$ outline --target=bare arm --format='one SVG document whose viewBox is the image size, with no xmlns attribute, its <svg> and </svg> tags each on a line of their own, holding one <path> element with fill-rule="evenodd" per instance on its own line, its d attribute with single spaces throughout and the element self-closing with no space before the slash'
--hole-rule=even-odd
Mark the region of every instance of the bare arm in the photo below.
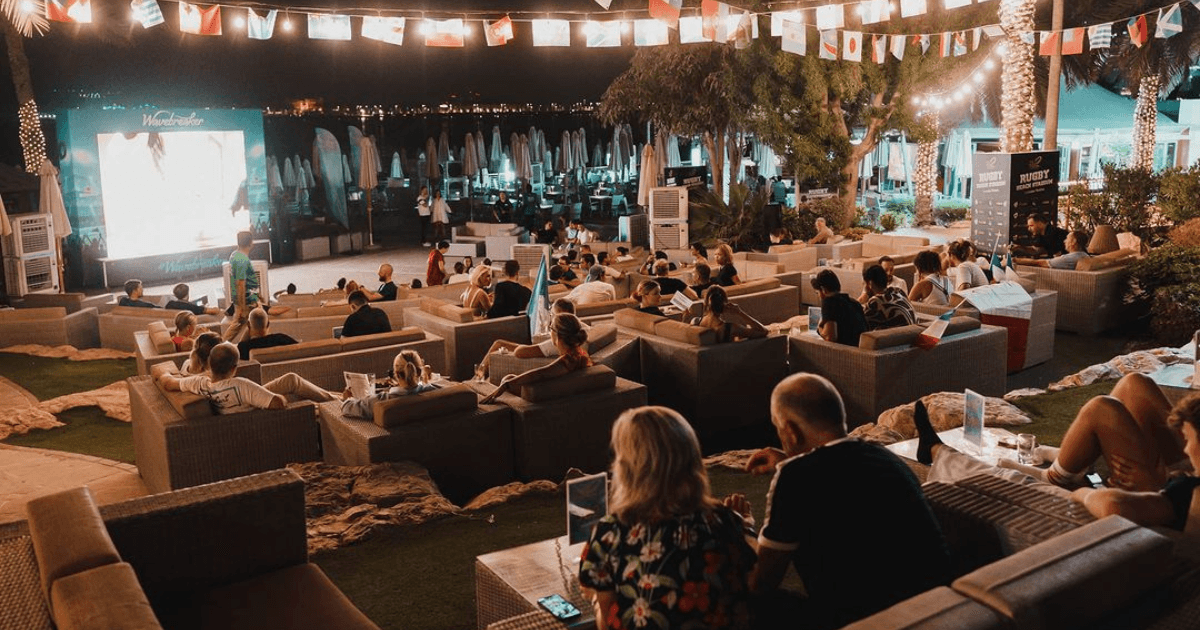
<svg viewBox="0 0 1200 630">
<path fill-rule="evenodd" d="M 505 392 L 529 384 L 558 377 L 569 373 L 563 357 L 560 357 L 548 365 L 529 370 L 519 375 L 512 375 L 506 376 L 497 389 L 491 394 L 480 401 L 482 403 L 489 403 L 493 401 Z"/>
<path fill-rule="evenodd" d="M 733 336 L 747 339 L 766 337 L 769 332 L 765 326 L 759 321 L 743 311 L 736 303 L 729 303 L 727 307 L 727 311 L 738 316 L 743 320 L 744 324 L 734 324 L 732 332 Z"/>
<path fill-rule="evenodd" d="M 1134 492 L 1113 488 L 1094 489 L 1090 488 L 1082 488 L 1072 492 L 1072 499 L 1086 507 L 1096 518 L 1103 518 L 1110 515 L 1120 515 L 1144 526 L 1165 525 L 1171 523 L 1175 517 L 1174 509 L 1165 496 L 1157 492 Z"/>
<path fill-rule="evenodd" d="M 612 591 L 598 591 L 585 587 L 581 587 L 581 591 L 585 598 L 592 601 L 596 625 L 597 630 L 609 630 L 609 626 L 607 620 L 607 613 L 615 602 L 615 593 Z"/>
<path fill-rule="evenodd" d="M 539 358 L 547 356 L 542 351 L 539 345 L 535 344 L 531 345 L 517 345 L 512 351 L 514 357 L 519 358 Z"/>
<path fill-rule="evenodd" d="M 182 391 L 180 387 L 180 379 L 178 375 L 169 373 L 164 373 L 159 378 L 159 382 L 165 391 L 177 392 Z"/>
<path fill-rule="evenodd" d="M 1016 258 L 1012 262 L 1015 264 L 1047 268 L 1050 266 L 1048 260 L 1044 259 Z"/>
<path fill-rule="evenodd" d="M 837 328 L 837 323 L 832 321 L 824 321 L 819 324 L 818 331 L 821 337 L 826 340 L 832 342 L 836 342 L 838 337 Z"/>
<path fill-rule="evenodd" d="M 910 302 L 922 301 L 932 292 L 932 282 L 927 279 L 922 279 L 914 284 L 908 295 L 908 298 Z"/>
<path fill-rule="evenodd" d="M 753 592 L 764 593 L 777 589 L 786 573 L 792 553 L 759 545 L 757 548 L 758 560 L 749 578 L 750 587 Z"/>
<path fill-rule="evenodd" d="M 694 301 L 699 299 L 699 297 L 695 291 L 691 288 L 687 286 L 683 290 L 684 295 L 690 299 Z"/>
</svg>

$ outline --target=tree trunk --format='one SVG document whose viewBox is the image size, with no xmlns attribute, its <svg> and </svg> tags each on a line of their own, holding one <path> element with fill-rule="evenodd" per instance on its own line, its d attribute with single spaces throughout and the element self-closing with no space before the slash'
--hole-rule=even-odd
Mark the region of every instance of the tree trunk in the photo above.
<svg viewBox="0 0 1200 630">
<path fill-rule="evenodd" d="M 26 172 L 36 174 L 46 156 L 45 136 L 40 124 L 40 117 L 33 88 L 29 64 L 25 51 L 22 37 L 7 18 L 0 17 L 3 29 L 13 82 L 19 105 L 20 139 L 22 146 Z"/>
<path fill-rule="evenodd" d="M 713 193 L 724 200 L 724 185 L 723 178 L 725 151 L 726 143 L 724 129 L 717 133 L 706 132 L 703 138 L 704 145 L 709 155 L 709 159 L 712 166 Z"/>
<path fill-rule="evenodd" d="M 1034 32 L 1034 18 L 1035 0 L 1007 0 L 999 4 L 999 16 L 1001 25 L 1008 35 L 1005 42 L 1007 48 L 1003 64 L 1001 114 L 1002 123 L 1001 142 L 1003 151 L 1010 153 L 1027 152 L 1033 150 L 1033 124 L 1036 102 L 1034 96 L 1034 45 L 1023 40 L 1021 34 Z"/>
<path fill-rule="evenodd" d="M 937 177 L 937 164 L 938 140 L 923 142 L 918 145 L 916 157 L 915 221 L 918 226 L 929 225 L 933 223 L 932 203 Z"/>
<path fill-rule="evenodd" d="M 1156 139 L 1157 99 L 1161 83 L 1158 74 L 1150 74 L 1143 77 L 1140 83 L 1138 97 L 1135 108 L 1134 116 L 1132 165 L 1137 168 L 1153 171 Z"/>
<path fill-rule="evenodd" d="M 883 108 L 881 115 L 870 119 L 863 140 L 856 145 L 852 145 L 848 163 L 841 171 L 846 182 L 847 194 L 841 196 L 844 210 L 840 228 L 844 229 L 851 226 L 857 216 L 857 189 L 860 177 L 859 168 L 863 159 L 876 149 L 879 140 L 879 136 L 897 105 L 899 96 L 894 94 L 892 99 L 885 103 L 882 92 L 872 96 L 872 107 Z M 849 139 L 850 131 L 840 113 L 840 99 L 834 99 L 829 102 L 829 111 L 838 123 L 833 126 L 838 134 Z"/>
</svg>

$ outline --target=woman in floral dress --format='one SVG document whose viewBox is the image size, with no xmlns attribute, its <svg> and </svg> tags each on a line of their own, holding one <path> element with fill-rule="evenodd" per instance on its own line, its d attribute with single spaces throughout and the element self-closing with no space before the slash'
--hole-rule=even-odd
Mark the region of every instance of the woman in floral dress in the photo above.
<svg viewBox="0 0 1200 630">
<path fill-rule="evenodd" d="M 741 517 L 712 497 L 697 438 L 687 421 L 675 411 L 662 407 L 641 407 L 624 412 L 613 426 L 611 443 L 615 455 L 612 470 L 613 485 L 610 514 L 599 522 L 585 548 L 580 568 L 580 581 L 594 604 L 599 629 L 742 628 L 749 627 L 747 577 L 755 562 L 755 553 L 745 538 L 749 533 Z"/>
</svg>

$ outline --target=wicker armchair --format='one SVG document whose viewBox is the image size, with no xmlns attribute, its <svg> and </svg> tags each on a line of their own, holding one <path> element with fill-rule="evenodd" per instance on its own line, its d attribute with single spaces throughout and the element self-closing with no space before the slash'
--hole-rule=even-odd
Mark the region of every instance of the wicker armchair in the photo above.
<svg viewBox="0 0 1200 630">
<path fill-rule="evenodd" d="M 98 313 L 95 307 L 83 308 L 74 312 L 68 312 L 67 308 L 62 306 L 25 308 L 0 311 L 0 347 L 21 344 L 38 344 L 51 346 L 70 345 L 80 349 L 97 347 L 101 344 L 98 332 Z"/>
<path fill-rule="evenodd" d="M 1125 292 L 1128 286 L 1129 269 L 1126 265 L 1094 271 L 1069 270 L 1022 266 L 1017 267 L 1018 274 L 1035 280 L 1038 289 L 1057 291 L 1058 295 L 1057 302 L 1056 329 L 1086 335 L 1094 335 L 1132 321 L 1138 314 L 1139 306 L 1124 303 Z"/>
<path fill-rule="evenodd" d="M 524 315 L 476 321 L 467 310 L 442 301 L 433 299 L 422 299 L 420 308 L 410 308 L 405 311 L 405 320 L 409 326 L 415 326 L 445 339 L 446 373 L 451 380 L 463 381 L 473 377 L 474 365 L 480 361 L 496 339 L 504 339 L 520 343 L 530 343 L 529 318 Z"/>
<path fill-rule="evenodd" d="M 640 382 L 640 349 L 638 337 L 625 333 L 618 332 L 617 327 L 611 322 L 595 324 L 589 334 L 589 354 L 596 365 L 604 365 L 613 370 L 619 377 Z M 499 384 L 500 379 L 509 374 L 517 374 L 546 365 L 554 361 L 555 357 L 518 358 L 510 353 L 492 353 L 489 359 L 489 380 L 494 384 Z"/>
<path fill-rule="evenodd" d="M 394 328 L 392 332 L 336 339 L 312 341 L 292 345 L 250 350 L 250 359 L 261 364 L 261 380 L 265 383 L 292 371 L 320 387 L 340 392 L 345 386 L 344 371 L 381 375 L 391 369 L 395 356 L 403 349 L 415 350 L 435 372 L 440 373 L 446 368 L 444 342 L 441 338 L 414 327 L 400 329 Z"/>
<path fill-rule="evenodd" d="M 116 306 L 110 311 L 98 316 L 100 347 L 136 353 L 137 348 L 134 333 L 140 330 L 146 330 L 150 321 L 161 321 L 168 327 L 172 327 L 176 316 L 183 311 L 171 309 Z M 197 318 L 199 323 L 206 324 L 218 321 L 216 316 L 202 315 Z"/>
</svg>

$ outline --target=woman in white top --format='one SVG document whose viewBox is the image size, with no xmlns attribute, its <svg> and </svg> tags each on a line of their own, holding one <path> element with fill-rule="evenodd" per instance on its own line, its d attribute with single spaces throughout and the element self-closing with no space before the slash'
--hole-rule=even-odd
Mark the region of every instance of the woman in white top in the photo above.
<svg viewBox="0 0 1200 630">
<path fill-rule="evenodd" d="M 987 277 L 977 263 L 973 262 L 973 246 L 968 240 L 959 240 L 949 245 L 947 252 L 951 265 L 956 268 L 955 283 L 956 290 L 960 290 L 989 285 Z"/>
<path fill-rule="evenodd" d="M 492 278 L 491 268 L 483 266 L 477 266 L 469 275 L 468 287 L 462 295 L 463 307 L 472 310 L 477 319 L 486 316 L 492 305 L 492 297 L 486 290 L 491 286 Z"/>
<path fill-rule="evenodd" d="M 417 210 L 421 226 L 420 233 L 421 242 L 423 246 L 429 247 L 430 243 L 428 239 L 428 229 L 430 222 L 431 209 L 429 203 L 429 192 L 427 186 L 422 186 L 417 198 Z"/>
<path fill-rule="evenodd" d="M 935 252 L 926 250 L 918 253 L 914 260 L 914 265 L 920 278 L 914 285 L 908 296 L 910 302 L 920 302 L 928 304 L 944 306 L 948 305 L 948 297 L 954 290 L 952 282 L 942 271 L 942 264 L 940 256 Z"/>
<path fill-rule="evenodd" d="M 446 239 L 446 225 L 449 221 L 450 208 L 442 195 L 440 188 L 434 191 L 433 198 L 431 204 L 431 219 L 434 229 L 434 241 L 440 241 Z"/>
</svg>

